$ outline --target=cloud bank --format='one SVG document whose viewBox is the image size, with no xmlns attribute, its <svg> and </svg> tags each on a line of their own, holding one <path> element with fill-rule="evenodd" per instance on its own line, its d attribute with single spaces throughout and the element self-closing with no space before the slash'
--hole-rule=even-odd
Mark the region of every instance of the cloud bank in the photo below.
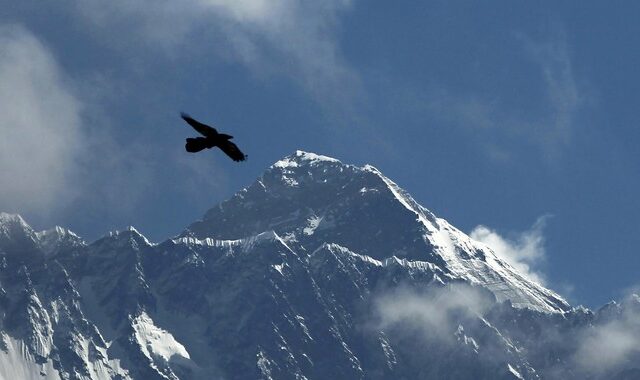
<svg viewBox="0 0 640 380">
<path fill-rule="evenodd" d="M 21 25 L 0 25 L 0 126 L 0 211 L 16 212 L 46 224 L 52 219 L 59 221 L 68 212 L 80 221 L 132 219 L 149 198 L 155 196 L 162 179 L 171 174 L 180 187 L 173 189 L 191 201 L 209 205 L 209 199 L 199 191 L 202 187 L 219 190 L 225 185 L 202 172 L 213 172 L 213 164 L 203 156 L 187 161 L 180 148 L 168 153 L 150 146 L 143 141 L 118 141 L 114 135 L 114 125 L 99 104 L 94 104 L 87 92 L 94 96 L 101 91 L 99 87 L 84 88 L 76 78 L 68 76 L 46 44 Z"/>
<path fill-rule="evenodd" d="M 624 365 L 628 367 L 630 363 L 637 363 L 640 358 L 640 296 L 631 293 L 620 305 L 613 303 L 606 306 L 600 311 L 604 313 L 603 320 L 592 328 L 586 330 L 581 333 L 574 360 L 578 367 L 589 373 L 601 375 Z"/>
<path fill-rule="evenodd" d="M 453 333 L 458 326 L 457 322 L 460 316 L 468 317 L 481 316 L 495 301 L 485 292 L 464 284 L 451 284 L 442 288 L 431 288 L 424 291 L 403 287 L 393 289 L 374 298 L 374 314 L 377 328 L 384 330 L 397 327 L 419 332 L 427 339 L 436 338 L 441 341 L 447 342 L 454 338 Z"/>
<path fill-rule="evenodd" d="M 517 309 L 498 302 L 480 289 L 462 284 L 443 286 L 420 289 L 403 286 L 394 287 L 373 295 L 370 317 L 375 331 L 382 331 L 395 352 L 407 360 L 422 364 L 426 360 L 450 360 L 456 371 L 472 370 L 468 373 L 460 372 L 460 378 L 488 377 L 481 372 L 486 368 L 493 378 L 503 378 L 496 375 L 496 368 L 516 369 L 527 378 L 580 379 L 637 379 L 640 371 L 640 295 L 630 294 L 620 303 L 613 302 L 594 312 L 579 307 L 563 315 L 557 315 Z M 441 378 L 443 374 L 436 374 L 425 378 Z"/>
<path fill-rule="evenodd" d="M 35 211 L 45 214 L 58 204 L 68 202 L 74 190 L 70 184 L 74 182 L 75 169 L 83 147 L 83 139 L 80 114 L 82 105 L 71 90 L 64 75 L 51 52 L 31 33 L 17 25 L 0 26 L 0 114 L 0 184 L 0 209 L 15 211 Z"/>
</svg>

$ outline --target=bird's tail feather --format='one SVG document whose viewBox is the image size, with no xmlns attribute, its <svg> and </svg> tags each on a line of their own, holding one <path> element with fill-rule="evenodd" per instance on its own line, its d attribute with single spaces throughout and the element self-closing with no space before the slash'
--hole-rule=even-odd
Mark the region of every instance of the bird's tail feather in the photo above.
<svg viewBox="0 0 640 380">
<path fill-rule="evenodd" d="M 193 153 L 198 152 L 208 147 L 206 143 L 206 139 L 201 137 L 197 137 L 199 138 L 187 138 L 186 141 L 185 148 L 187 152 Z"/>
</svg>

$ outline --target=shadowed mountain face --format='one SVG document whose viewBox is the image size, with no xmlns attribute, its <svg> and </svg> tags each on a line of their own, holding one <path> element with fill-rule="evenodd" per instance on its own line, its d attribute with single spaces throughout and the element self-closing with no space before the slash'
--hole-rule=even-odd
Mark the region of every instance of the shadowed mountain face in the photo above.
<svg viewBox="0 0 640 380">
<path fill-rule="evenodd" d="M 346 165 L 336 160 L 305 152 L 298 152 L 272 165 L 256 182 L 211 210 L 177 237 L 154 245 L 133 228 L 108 235 L 90 245 L 62 227 L 36 233 L 18 215 L 0 215 L 0 378 L 149 379 L 406 379 L 631 378 L 639 372 L 637 341 L 640 331 L 640 300 L 634 296 L 619 304 L 613 302 L 595 313 L 582 308 L 574 309 L 553 292 L 525 278 L 488 249 L 422 207 L 375 168 Z M 596 355 L 601 347 L 608 347 L 610 355 Z"/>
</svg>

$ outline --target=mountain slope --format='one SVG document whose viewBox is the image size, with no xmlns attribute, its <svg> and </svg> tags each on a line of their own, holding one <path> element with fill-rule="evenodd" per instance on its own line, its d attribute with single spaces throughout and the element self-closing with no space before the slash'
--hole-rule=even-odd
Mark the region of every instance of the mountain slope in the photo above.
<svg viewBox="0 0 640 380">
<path fill-rule="evenodd" d="M 477 242 L 415 202 L 412 197 L 372 166 L 358 167 L 344 164 L 334 159 L 305 152 L 298 152 L 274 164 L 255 183 L 206 213 L 204 219 L 189 226 L 186 233 L 199 238 L 213 237 L 224 239 L 235 239 L 271 230 L 299 249 L 310 253 L 325 243 L 335 243 L 347 247 L 353 251 L 377 259 L 397 257 L 415 261 L 426 261 L 436 265 L 450 277 L 464 280 L 490 289 L 499 300 L 509 300 L 515 305 L 543 311 L 566 311 L 570 307 L 560 296 L 525 278 L 503 260 L 499 259 L 489 247 Z"/>
<path fill-rule="evenodd" d="M 61 227 L 37 233 L 17 215 L 0 214 L 0 379 L 326 379 L 442 379 L 635 378 L 640 356 L 635 344 L 607 339 L 623 331 L 625 337 L 640 338 L 640 299 L 632 297 L 619 304 L 613 303 L 596 312 L 571 307 L 553 292 L 523 277 L 485 246 L 473 240 L 421 206 L 375 168 L 344 165 L 337 160 L 299 151 L 271 166 L 256 182 L 206 213 L 205 217 L 176 237 L 155 245 L 133 228 L 108 235 L 90 244 Z M 611 353 L 593 365 L 594 348 L 598 342 L 610 343 Z"/>
</svg>

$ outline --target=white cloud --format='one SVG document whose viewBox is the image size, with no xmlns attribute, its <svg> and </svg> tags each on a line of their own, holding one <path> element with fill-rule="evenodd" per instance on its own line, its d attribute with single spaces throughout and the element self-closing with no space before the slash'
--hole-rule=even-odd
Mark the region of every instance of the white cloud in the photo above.
<svg viewBox="0 0 640 380">
<path fill-rule="evenodd" d="M 602 374 L 615 368 L 628 361 L 637 363 L 640 353 L 640 297 L 632 293 L 623 303 L 620 315 L 615 315 L 606 323 L 598 324 L 582 332 L 574 359 L 578 367 L 590 373 Z"/>
<path fill-rule="evenodd" d="M 153 186 L 155 178 L 160 170 L 148 147 L 135 143 L 120 144 L 113 138 L 108 119 L 100 111 L 88 118 L 84 113 L 96 111 L 91 103 L 87 103 L 72 78 L 68 77 L 46 45 L 28 30 L 19 25 L 0 25 L 0 129 L 0 210 L 21 213 L 37 223 L 49 223 L 50 219 L 59 220 L 64 213 L 129 216 L 136 212 L 136 207 Z M 92 88 L 93 94 L 100 91 Z"/>
<path fill-rule="evenodd" d="M 491 299 L 487 293 L 467 285 L 461 284 L 451 284 L 445 287 L 439 288 L 434 287 L 421 292 L 414 289 L 400 287 L 374 298 L 374 317 L 376 321 L 376 328 L 384 330 L 389 328 L 398 327 L 406 331 L 416 331 L 424 334 L 427 339 L 436 338 L 444 342 L 451 341 L 454 337 L 453 333 L 458 326 L 456 316 L 464 315 L 470 317 L 484 314 L 495 301 Z"/>
<path fill-rule="evenodd" d="M 358 82 L 357 77 L 340 55 L 336 40 L 337 20 L 339 14 L 350 8 L 352 0 L 330 0 L 317 2 L 292 0 L 189 0 L 184 2 L 168 1 L 146 1 L 132 2 L 121 0 L 106 2 L 94 0 L 74 2 L 90 28 L 102 27 L 117 46 L 141 41 L 144 47 L 152 46 L 176 55 L 205 57 L 207 53 L 220 56 L 240 62 L 258 75 L 278 74 L 288 76 L 321 102 L 331 102 L 335 97 L 342 98 L 352 93 Z"/>
<path fill-rule="evenodd" d="M 483 243 L 490 247 L 495 253 L 499 257 L 504 260 L 524 275 L 533 280 L 541 284 L 545 284 L 544 276 L 538 269 L 539 265 L 544 262 L 545 258 L 544 238 L 543 231 L 547 217 L 544 216 L 539 218 L 529 230 L 516 234 L 510 238 L 506 238 L 494 230 L 482 225 L 475 227 L 470 234 L 471 238 Z"/>
<path fill-rule="evenodd" d="M 71 91 L 62 73 L 50 51 L 36 38 L 24 28 L 14 25 L 0 26 L 0 112 L 0 184 L 0 208 L 6 210 L 48 213 L 51 208 L 68 201 L 74 190 L 68 185 L 73 181 L 74 171 L 83 143 L 80 114 L 81 104 Z"/>
<path fill-rule="evenodd" d="M 495 326 L 508 344 L 516 344 L 516 350 L 532 360 L 533 367 L 548 378 L 618 378 L 625 369 L 636 368 L 640 358 L 640 296 L 632 294 L 619 304 L 612 304 L 592 315 L 579 312 L 559 323 L 555 317 L 549 315 L 536 317 L 524 324 L 539 325 L 540 329 L 534 328 L 529 332 L 521 330 L 513 331 L 509 325 L 523 315 L 515 309 L 498 307 L 490 295 L 480 289 L 460 283 L 441 287 L 429 287 L 421 290 L 401 286 L 373 297 L 373 329 L 383 331 L 405 347 L 420 341 L 427 343 L 436 343 L 438 347 L 460 343 L 456 330 L 463 325 L 466 345 L 468 337 L 473 340 L 471 344 L 489 353 L 486 360 L 504 363 L 504 358 L 490 347 L 491 341 L 469 321 L 480 318 Z M 550 360 L 540 358 L 555 358 Z"/>
<path fill-rule="evenodd" d="M 225 18 L 232 21 L 225 29 L 234 42 L 235 49 L 244 63 L 252 67 L 264 64 L 270 53 L 259 53 L 261 43 L 265 43 L 276 55 L 275 63 L 294 75 L 295 79 L 314 95 L 326 101 L 331 97 L 350 92 L 350 87 L 355 85 L 355 73 L 351 71 L 339 54 L 335 36 L 336 20 L 339 13 L 349 8 L 351 4 L 351 0 L 333 0 L 318 2 L 303 2 L 295 0 L 258 1 L 200 0 L 203 5 L 211 5 Z"/>
</svg>

